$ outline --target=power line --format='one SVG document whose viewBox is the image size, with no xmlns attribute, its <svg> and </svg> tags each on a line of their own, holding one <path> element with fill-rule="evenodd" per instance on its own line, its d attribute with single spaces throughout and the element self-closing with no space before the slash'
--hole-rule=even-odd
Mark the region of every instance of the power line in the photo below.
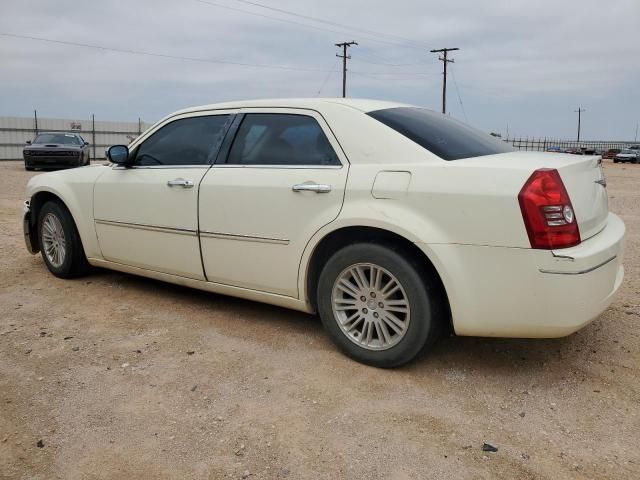
<svg viewBox="0 0 640 480">
<path fill-rule="evenodd" d="M 273 69 L 295 71 L 320 72 L 324 73 L 327 71 L 320 69 L 299 67 L 241 62 L 218 59 L 213 59 L 181 56 L 145 51 L 102 46 L 100 45 L 76 42 L 24 35 L 2 32 L 0 32 L 0 36 L 38 41 L 63 45 L 96 49 L 106 51 L 113 51 L 113 52 L 146 56 L 204 63 L 223 64 L 256 68 Z"/>
<path fill-rule="evenodd" d="M 338 63 L 338 59 L 336 59 L 331 69 L 323 81 L 316 95 L 316 97 L 320 95 L 322 91 L 332 74 L 338 71 L 336 69 Z"/>
<path fill-rule="evenodd" d="M 394 75 L 392 76 L 379 76 L 379 74 L 370 74 L 366 72 L 362 72 L 350 70 L 349 71 L 350 74 L 370 79 L 377 81 L 383 81 L 387 82 L 392 81 L 407 81 L 411 80 L 415 82 L 419 82 L 415 75 L 404 75 L 401 73 L 390 73 L 387 75 Z"/>
<path fill-rule="evenodd" d="M 300 26 L 308 29 L 312 29 L 334 33 L 342 35 L 346 33 L 344 28 L 341 30 L 337 30 L 283 18 L 259 13 L 229 6 L 206 0 L 192 0 L 198 3 L 237 12 L 286 23 Z M 424 47 L 410 45 L 381 39 L 369 33 L 363 33 L 361 34 L 370 37 L 369 41 L 400 47 L 412 48 L 422 50 Z M 352 30 L 356 28 L 350 28 L 346 30 Z"/>
<path fill-rule="evenodd" d="M 352 46 L 358 46 L 358 42 L 352 41 L 350 42 L 344 42 L 335 44 L 335 46 L 343 48 L 343 55 L 336 54 L 337 57 L 343 59 L 343 69 L 342 92 L 342 97 L 345 98 L 346 96 L 346 81 L 347 63 L 347 59 L 351 58 L 347 53 L 347 49 Z"/>
<path fill-rule="evenodd" d="M 353 58 L 353 61 L 359 62 L 376 65 L 394 67 L 404 67 L 411 66 L 424 65 L 421 63 L 414 63 L 396 64 L 379 62 L 371 61 L 366 59 L 358 58 Z"/>
<path fill-rule="evenodd" d="M 469 122 L 462 100 L 459 91 L 457 82 L 455 76 L 453 66 L 451 69 L 451 73 L 455 88 L 460 105 L 463 114 L 466 122 L 469 123 Z"/>
<path fill-rule="evenodd" d="M 422 49 L 426 47 L 417 44 L 411 39 L 393 34 L 374 31 L 351 25 L 341 23 L 321 18 L 303 14 L 263 4 L 258 2 L 247 0 L 234 0 L 237 2 L 269 10 L 296 17 L 345 29 L 351 31 L 355 30 L 367 34 L 375 36 L 381 36 L 389 38 L 394 38 L 401 41 L 406 42 L 406 46 Z"/>
<path fill-rule="evenodd" d="M 382 56 L 370 47 L 363 45 L 358 50 L 358 57 L 353 59 L 362 62 L 394 67 L 399 67 L 421 65 L 425 65 L 425 61 L 419 57 L 419 61 L 415 61 L 411 63 L 397 63 L 397 57 L 395 56 L 392 58 Z M 364 60 L 360 57 L 364 56 Z"/>
<path fill-rule="evenodd" d="M 149 57 L 214 64 L 223 64 L 253 68 L 260 68 L 292 71 L 313 72 L 326 73 L 328 74 L 336 72 L 317 68 L 313 68 L 297 67 L 282 65 L 262 64 L 243 62 L 230 61 L 221 59 L 213 59 L 183 56 L 146 51 L 118 48 L 101 45 L 70 41 L 16 34 L 4 32 L 0 32 L 0 36 L 18 39 L 37 41 L 67 46 L 79 47 L 134 55 L 149 56 Z M 348 70 L 355 75 L 359 74 L 363 76 L 370 75 L 395 75 L 400 72 L 360 72 Z M 430 75 L 429 73 L 415 72 L 407 72 L 406 75 Z"/>
<path fill-rule="evenodd" d="M 439 57 L 439 60 L 443 62 L 443 81 L 442 104 L 442 113 L 445 114 L 446 112 L 446 89 L 447 71 L 447 67 L 448 63 L 454 63 L 454 59 L 448 59 L 447 55 L 449 51 L 455 51 L 460 49 L 455 47 L 454 48 L 450 48 L 434 49 L 429 51 L 432 53 L 443 53 L 443 56 Z"/>
</svg>

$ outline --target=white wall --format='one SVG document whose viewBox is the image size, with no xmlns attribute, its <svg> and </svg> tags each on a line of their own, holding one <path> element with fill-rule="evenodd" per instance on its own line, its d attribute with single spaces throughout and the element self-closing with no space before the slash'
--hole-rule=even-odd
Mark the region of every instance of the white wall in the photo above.
<svg viewBox="0 0 640 480">
<path fill-rule="evenodd" d="M 116 144 L 128 144 L 139 135 L 139 129 L 142 133 L 153 124 L 149 123 L 133 121 L 135 122 L 95 121 L 95 141 L 94 139 L 92 119 L 70 119 L 38 118 L 38 131 L 59 131 L 80 133 L 86 141 L 91 142 L 91 158 L 104 159 L 104 152 L 107 147 Z M 33 140 L 36 134 L 34 117 L 0 117 L 0 160 L 13 160 L 22 159 L 22 150 L 27 140 Z M 95 144 L 95 156 L 94 153 L 94 142 Z"/>
</svg>

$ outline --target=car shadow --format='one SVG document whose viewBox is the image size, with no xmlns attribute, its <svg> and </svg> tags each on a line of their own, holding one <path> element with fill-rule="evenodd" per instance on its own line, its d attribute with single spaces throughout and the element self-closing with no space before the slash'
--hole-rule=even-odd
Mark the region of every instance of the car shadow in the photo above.
<svg viewBox="0 0 640 480">
<path fill-rule="evenodd" d="M 598 321 L 567 337 L 552 339 L 522 339 L 450 336 L 439 340 L 431 351 L 422 354 L 409 364 L 397 369 L 412 374 L 427 374 L 435 369 L 443 369 L 449 371 L 467 371 L 486 376 L 507 375 L 525 370 L 528 375 L 536 375 L 554 366 L 556 375 L 561 375 L 570 366 L 575 369 L 576 358 L 593 353 L 586 340 L 601 328 Z M 211 311 L 216 317 L 215 326 L 223 329 L 225 334 L 241 337 L 259 343 L 271 343 L 269 332 L 286 331 L 292 336 L 302 335 L 313 341 L 313 349 L 336 350 L 328 339 L 318 316 L 239 298 L 204 291 L 129 274 L 100 269 L 95 269 L 90 278 L 117 288 L 136 291 L 136 295 L 147 296 L 151 299 L 158 296 L 173 303 L 197 306 L 199 310 Z M 219 321 L 220 315 L 231 317 L 232 321 Z M 353 362 L 345 356 L 344 362 Z M 568 357 L 575 360 L 567 363 Z"/>
</svg>

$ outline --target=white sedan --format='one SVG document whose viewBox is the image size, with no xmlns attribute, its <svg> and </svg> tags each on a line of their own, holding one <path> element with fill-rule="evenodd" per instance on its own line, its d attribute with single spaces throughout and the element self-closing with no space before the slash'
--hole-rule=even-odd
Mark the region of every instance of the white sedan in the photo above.
<svg viewBox="0 0 640 480">
<path fill-rule="evenodd" d="M 524 337 L 556 337 L 568 335 L 590 322 L 608 307 L 623 278 L 622 254 L 625 226 L 609 209 L 600 157 L 513 151 L 508 145 L 438 113 L 408 105 L 368 100 L 320 99 L 291 99 L 226 103 L 186 109 L 165 117 L 128 146 L 113 146 L 107 151 L 111 164 L 37 175 L 28 182 L 24 224 L 25 239 L 30 253 L 40 252 L 51 273 L 65 279 L 86 273 L 90 265 L 141 275 L 182 285 L 319 314 L 332 340 L 349 356 L 374 366 L 391 367 L 408 362 L 444 333 L 479 336 Z"/>
</svg>

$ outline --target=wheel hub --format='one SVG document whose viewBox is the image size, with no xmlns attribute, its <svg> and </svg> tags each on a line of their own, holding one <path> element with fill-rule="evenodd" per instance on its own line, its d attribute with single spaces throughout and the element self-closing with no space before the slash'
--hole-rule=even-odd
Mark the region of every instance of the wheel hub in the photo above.
<svg viewBox="0 0 640 480">
<path fill-rule="evenodd" d="M 332 293 L 332 305 L 334 316 L 343 333 L 353 342 L 366 349 L 373 350 L 387 350 L 400 342 L 406 333 L 410 319 L 410 304 L 404 289 L 397 278 L 386 269 L 371 263 L 359 263 L 346 268 L 336 279 Z"/>
<path fill-rule="evenodd" d="M 61 267 L 64 262 L 66 255 L 66 241 L 64 231 L 61 223 L 58 217 L 52 213 L 47 213 L 42 224 L 42 242 L 43 250 L 49 263 L 56 268 Z"/>
</svg>

